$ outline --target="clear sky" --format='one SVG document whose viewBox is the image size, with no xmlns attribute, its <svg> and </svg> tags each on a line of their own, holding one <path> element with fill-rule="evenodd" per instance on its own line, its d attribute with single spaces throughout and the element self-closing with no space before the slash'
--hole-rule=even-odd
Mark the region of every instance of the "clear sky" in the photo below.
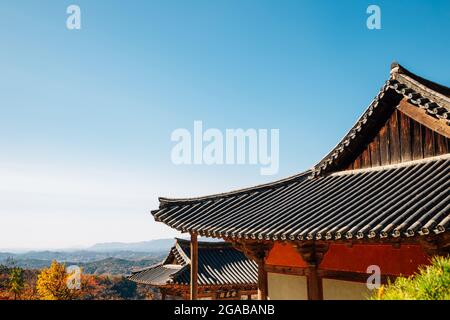
<svg viewBox="0 0 450 320">
<path fill-rule="evenodd" d="M 355 1 L 178 0 L 141 1 L 95 0 L 49 1 L 2 0 L 0 6 L 0 248 L 54 248 L 84 246 L 97 242 L 116 241 L 139 241 L 177 235 L 171 229 L 154 221 L 149 211 L 158 207 L 157 196 L 186 197 L 219 192 L 266 182 L 300 172 L 312 166 L 337 143 L 368 105 L 388 76 L 390 63 L 396 60 L 412 71 L 431 80 L 450 86 L 450 1 Z M 192 129 L 194 120 L 201 120 L 206 128 L 278 128 L 280 132 L 280 170 L 276 176 L 260 176 L 259 166 L 176 166 L 171 162 L 170 153 L 174 144 L 170 139 L 171 132 L 178 128 Z M 66 7 L 75 3 L 81 7 L 82 30 L 66 29 Z M 368 30 L 366 9 L 371 3 L 381 7 L 381 30 Z"/>
</svg>

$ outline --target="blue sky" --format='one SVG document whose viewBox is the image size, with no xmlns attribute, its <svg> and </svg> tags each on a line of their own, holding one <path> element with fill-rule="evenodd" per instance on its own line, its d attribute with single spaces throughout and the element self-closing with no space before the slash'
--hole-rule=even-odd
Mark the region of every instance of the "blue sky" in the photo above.
<svg viewBox="0 0 450 320">
<path fill-rule="evenodd" d="M 55 248 L 81 246 L 107 241 L 135 241 L 174 236 L 174 231 L 154 221 L 149 212 L 158 206 L 157 196 L 186 197 L 225 191 L 266 182 L 300 172 L 312 166 L 337 143 L 368 105 L 388 76 L 390 63 L 396 60 L 415 73 L 450 87 L 450 1 L 444 1 L 223 1 L 120 1 L 116 0 L 28 1 L 0 2 L 0 35 L 2 46 L 0 53 L 0 214 L 2 222 L 0 248 Z M 280 170 L 276 176 L 260 176 L 258 166 L 176 166 L 170 161 L 171 132 L 178 128 L 192 129 L 194 120 L 201 120 L 206 128 L 276 128 L 280 130 Z M 71 4 L 80 5 L 83 29 L 71 31 L 66 28 L 66 7 Z M 372 3 L 381 7 L 382 30 L 366 29 L 366 9 Z"/>
</svg>

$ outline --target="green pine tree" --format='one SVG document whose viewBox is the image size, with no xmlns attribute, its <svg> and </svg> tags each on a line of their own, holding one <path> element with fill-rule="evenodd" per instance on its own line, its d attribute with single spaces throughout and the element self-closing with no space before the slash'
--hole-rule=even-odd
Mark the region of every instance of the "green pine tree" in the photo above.
<svg viewBox="0 0 450 320">
<path fill-rule="evenodd" d="M 21 268 L 15 267 L 16 268 L 11 268 L 9 274 L 9 291 L 14 295 L 14 299 L 20 298 L 20 296 L 24 289 L 24 280 L 23 271 Z"/>
</svg>

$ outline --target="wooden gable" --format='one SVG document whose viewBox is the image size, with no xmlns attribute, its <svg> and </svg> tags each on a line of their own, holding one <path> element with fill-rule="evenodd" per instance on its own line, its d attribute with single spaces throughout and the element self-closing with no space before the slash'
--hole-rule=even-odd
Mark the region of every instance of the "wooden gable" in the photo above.
<svg viewBox="0 0 450 320">
<path fill-rule="evenodd" d="M 450 126 L 438 119 L 436 119 L 425 113 L 422 114 L 418 108 L 409 104 L 406 100 L 402 100 L 398 106 L 382 126 L 376 135 L 369 141 L 367 141 L 367 145 L 348 166 L 347 170 L 367 168 L 399 163 L 407 161 L 416 160 L 445 154 L 450 152 Z"/>
<path fill-rule="evenodd" d="M 382 87 L 379 92 L 364 113 L 344 137 L 313 169 L 313 176 L 318 176 L 339 171 L 382 166 L 437 156 L 449 153 L 450 125 L 450 88 L 435 83 L 415 75 L 398 64 L 394 63 L 391 67 L 390 77 Z"/>
</svg>

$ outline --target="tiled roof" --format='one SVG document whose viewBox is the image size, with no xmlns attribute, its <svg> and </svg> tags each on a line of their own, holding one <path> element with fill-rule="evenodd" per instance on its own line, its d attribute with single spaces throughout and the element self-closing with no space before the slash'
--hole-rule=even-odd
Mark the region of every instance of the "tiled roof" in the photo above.
<svg viewBox="0 0 450 320">
<path fill-rule="evenodd" d="M 249 259 L 242 253 L 231 246 L 230 244 L 222 242 L 200 242 L 198 248 L 199 255 L 198 266 L 198 279 L 199 285 L 256 285 L 257 277 L 257 266 L 255 262 Z M 132 273 L 129 279 L 135 282 L 157 286 L 171 284 L 188 285 L 190 281 L 190 242 L 186 240 L 177 239 L 175 246 L 172 247 L 169 255 L 164 262 Z"/>
<path fill-rule="evenodd" d="M 190 200 L 165 200 L 164 207 L 152 213 L 155 219 L 183 232 L 196 232 L 202 235 L 225 238 L 239 238 L 267 240 L 288 239 L 292 240 L 358 238 L 410 237 L 418 234 L 441 233 L 448 229 L 450 224 L 450 178 L 450 154 L 401 164 L 360 170 L 343 171 L 313 178 L 307 173 L 268 187 L 256 188 L 221 196 L 216 196 Z"/>
<path fill-rule="evenodd" d="M 164 265 L 161 263 L 158 264 L 154 265 L 132 273 L 132 275 L 128 277 L 128 279 L 138 283 L 153 285 L 158 286 L 167 284 L 173 277 L 173 276 L 184 267 L 180 265 Z"/>
</svg>

